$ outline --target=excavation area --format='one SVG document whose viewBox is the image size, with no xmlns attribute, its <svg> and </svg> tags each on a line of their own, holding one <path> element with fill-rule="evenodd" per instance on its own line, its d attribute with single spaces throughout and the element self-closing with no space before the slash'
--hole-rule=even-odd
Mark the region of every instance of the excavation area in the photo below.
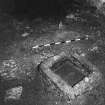
<svg viewBox="0 0 105 105">
<path fill-rule="evenodd" d="M 105 57 L 105 0 L 0 0 L 0 105 L 105 105 Z M 59 55 L 64 52 L 66 56 L 56 61 L 49 67 L 50 61 L 55 59 L 55 56 Z M 70 98 L 74 99 L 74 103 L 70 103 Z M 69 58 L 66 54 L 70 54 Z M 78 59 L 73 56 L 78 56 Z M 102 80 L 100 81 L 101 76 L 102 76 Z M 98 72 L 92 72 L 96 70 Z M 42 68 L 39 66 L 43 66 Z"/>
<path fill-rule="evenodd" d="M 85 76 L 86 75 L 82 74 L 83 73 L 79 70 L 77 70 L 81 68 L 78 68 L 75 66 L 74 65 L 69 59 L 64 59 L 66 60 L 62 60 L 56 63 L 51 67 L 52 71 L 54 71 L 54 73 L 58 75 L 64 80 L 71 86 L 73 87 L 73 86 L 82 80 Z"/>
</svg>

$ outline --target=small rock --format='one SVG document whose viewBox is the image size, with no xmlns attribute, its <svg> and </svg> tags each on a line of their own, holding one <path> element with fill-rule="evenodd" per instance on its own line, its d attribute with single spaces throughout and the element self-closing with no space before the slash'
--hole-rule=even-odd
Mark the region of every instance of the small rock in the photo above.
<svg viewBox="0 0 105 105">
<path fill-rule="evenodd" d="M 31 34 L 26 32 L 21 35 L 22 37 L 26 37 L 30 35 Z"/>
</svg>

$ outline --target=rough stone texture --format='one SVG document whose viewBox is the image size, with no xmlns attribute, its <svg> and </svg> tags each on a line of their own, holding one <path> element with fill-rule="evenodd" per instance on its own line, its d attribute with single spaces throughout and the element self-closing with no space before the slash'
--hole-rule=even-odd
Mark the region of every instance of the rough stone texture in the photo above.
<svg viewBox="0 0 105 105">
<path fill-rule="evenodd" d="M 90 1 L 90 3 L 92 6 L 97 8 L 97 12 L 101 14 L 105 15 L 105 0 L 87 0 L 89 3 Z"/>
</svg>

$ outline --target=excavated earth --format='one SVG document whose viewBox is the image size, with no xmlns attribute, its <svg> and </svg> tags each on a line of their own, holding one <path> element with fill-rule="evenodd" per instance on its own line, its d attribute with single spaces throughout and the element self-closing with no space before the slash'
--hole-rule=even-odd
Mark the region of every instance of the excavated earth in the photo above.
<svg viewBox="0 0 105 105">
<path fill-rule="evenodd" d="M 8 16 L 1 16 L 0 23 L 0 51 L 0 105 L 104 105 L 105 103 L 105 70 L 104 72 L 105 66 L 105 35 L 104 37 L 105 21 L 104 17 L 93 13 L 88 12 L 82 12 L 76 16 L 75 13 L 67 16 L 69 18 L 65 18 L 60 24 L 52 19 L 43 19 L 39 18 L 31 22 L 23 22 L 19 23 L 18 21 L 12 19 L 5 18 Z M 72 55 L 77 57 L 81 62 L 90 65 L 92 69 L 96 68 L 96 72 L 99 74 L 98 77 L 91 80 L 90 81 L 95 81 L 95 84 L 89 84 L 89 89 L 84 89 L 83 93 L 79 92 L 83 87 L 75 88 L 77 89 L 75 93 L 73 98 L 70 97 L 71 93 L 69 95 L 65 88 L 63 89 L 61 85 L 55 80 L 59 78 L 52 72 L 46 72 L 46 68 L 49 69 L 50 61 L 53 63 L 52 58 L 57 56 L 61 54 L 65 52 L 67 59 Z M 22 35 L 24 32 L 26 26 L 30 26 L 30 34 L 24 37 Z M 78 39 L 82 39 L 77 41 L 71 41 L 71 43 L 65 44 L 56 44 L 54 43 L 61 42 L 69 40 Z M 66 67 L 70 67 L 68 65 L 64 66 L 63 74 L 58 71 L 58 75 L 64 75 L 65 71 Z M 60 80 L 65 81 L 71 79 L 62 76 Z M 74 81 L 78 76 L 78 75 L 82 73 L 77 72 L 73 77 Z M 76 65 L 72 65 L 71 69 L 75 69 Z M 50 42 L 51 46 L 44 46 Z M 90 80 L 86 77 L 86 83 Z M 37 45 L 41 45 L 41 47 L 36 48 Z M 78 80 L 77 79 L 74 83 L 77 84 Z M 63 68 L 58 65 L 59 69 Z M 84 79 L 83 75 L 80 79 Z M 89 83 L 85 84 L 86 86 Z M 44 65 L 44 69 L 42 65 Z"/>
</svg>

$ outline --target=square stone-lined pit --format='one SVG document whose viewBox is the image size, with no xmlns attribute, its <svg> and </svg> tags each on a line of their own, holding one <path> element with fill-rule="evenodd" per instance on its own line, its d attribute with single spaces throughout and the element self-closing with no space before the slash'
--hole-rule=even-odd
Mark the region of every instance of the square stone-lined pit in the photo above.
<svg viewBox="0 0 105 105">
<path fill-rule="evenodd" d="M 52 65 L 51 70 L 55 72 L 54 73 L 58 75 L 66 82 L 71 86 L 72 86 L 72 87 L 76 85 L 74 84 L 76 84 L 82 80 L 83 80 L 83 79 L 85 76 L 83 73 L 78 70 L 77 71 L 78 67 L 77 69 L 70 60 L 71 59 L 62 59 Z"/>
<path fill-rule="evenodd" d="M 71 100 L 74 99 L 75 99 L 76 96 L 80 96 L 82 94 L 86 91 L 90 91 L 94 86 L 98 85 L 101 78 L 101 74 L 100 74 L 98 69 L 86 59 L 80 58 L 79 61 L 83 63 L 85 63 L 86 66 L 84 66 L 83 67 L 82 69 L 81 66 L 80 66 L 79 67 L 74 64 L 72 58 L 71 60 L 71 56 L 66 56 L 66 54 L 64 53 L 60 53 L 62 54 L 57 55 L 46 60 L 41 64 L 41 70 L 46 74 L 48 78 L 50 78 L 51 81 L 54 82 L 61 91 L 63 91 L 64 94 L 68 95 Z M 79 63 L 79 65 L 81 64 L 79 62 L 76 62 L 77 65 Z M 72 72 L 74 72 L 74 75 L 72 75 L 71 76 Z M 73 78 L 73 80 L 72 82 L 70 78 Z M 84 72 L 87 72 L 85 76 Z M 70 69 L 65 69 L 67 68 L 72 68 Z M 78 60 L 77 57 L 76 59 Z M 85 68 L 85 67 L 86 67 L 86 71 Z M 89 73 L 88 71 L 89 68 Z M 83 68 L 84 70 L 82 70 Z M 70 72 L 70 76 L 69 75 Z M 77 76 L 78 74 L 78 78 Z M 66 58 L 68 59 L 65 59 Z"/>
</svg>

